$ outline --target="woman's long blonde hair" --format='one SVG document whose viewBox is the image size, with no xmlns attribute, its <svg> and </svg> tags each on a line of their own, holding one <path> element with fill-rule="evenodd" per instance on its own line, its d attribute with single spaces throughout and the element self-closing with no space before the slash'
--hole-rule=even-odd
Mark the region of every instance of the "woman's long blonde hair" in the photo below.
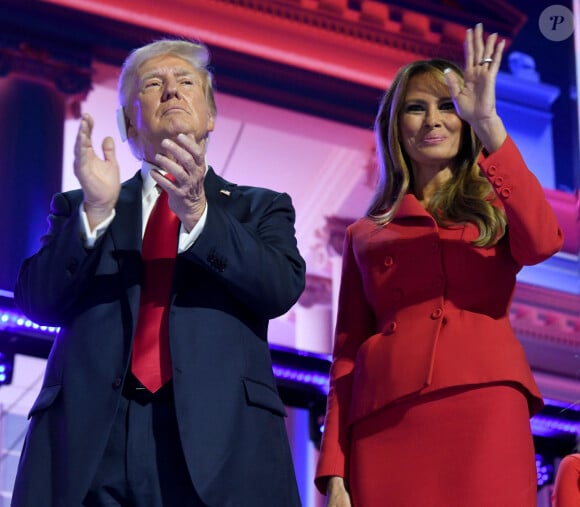
<svg viewBox="0 0 580 507">
<path fill-rule="evenodd" d="M 413 192 L 413 175 L 411 169 L 411 162 L 399 139 L 399 117 L 405 102 L 408 85 L 411 78 L 421 74 L 427 74 L 446 87 L 444 76 L 445 69 L 450 69 L 463 79 L 463 73 L 458 66 L 449 61 L 440 59 L 432 59 L 408 64 L 400 70 L 382 99 L 376 119 L 374 128 L 379 166 L 379 179 L 377 189 L 366 214 L 381 226 L 391 222 L 396 214 L 404 195 L 409 191 Z M 469 125 L 464 121 L 460 147 L 452 168 L 452 176 L 434 195 L 427 208 L 439 225 L 444 227 L 454 223 L 473 222 L 479 229 L 479 237 L 473 242 L 475 246 L 484 247 L 493 245 L 504 235 L 506 224 L 505 214 L 501 208 L 491 205 L 496 198 L 492 187 L 486 178 L 481 174 L 476 160 L 483 146 Z"/>
</svg>

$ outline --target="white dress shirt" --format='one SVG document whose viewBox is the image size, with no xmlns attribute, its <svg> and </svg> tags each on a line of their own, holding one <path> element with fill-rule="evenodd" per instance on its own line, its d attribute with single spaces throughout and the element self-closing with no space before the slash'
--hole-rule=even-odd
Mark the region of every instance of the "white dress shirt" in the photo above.
<svg viewBox="0 0 580 507">
<path fill-rule="evenodd" d="M 160 170 L 155 166 L 145 161 L 144 160 L 141 169 L 141 174 L 143 182 L 142 191 L 142 237 L 144 234 L 147 222 L 156 201 L 160 194 L 161 190 L 150 175 L 151 169 Z M 98 238 L 106 231 L 116 214 L 114 208 L 109 216 L 92 230 L 89 225 L 88 218 L 83 206 L 80 207 L 81 230 L 85 243 L 85 247 L 92 248 L 95 244 Z M 206 222 L 208 206 L 207 203 L 205 209 L 201 217 L 189 234 L 181 224 L 180 230 L 177 254 L 185 251 L 192 246 L 202 232 Z"/>
</svg>

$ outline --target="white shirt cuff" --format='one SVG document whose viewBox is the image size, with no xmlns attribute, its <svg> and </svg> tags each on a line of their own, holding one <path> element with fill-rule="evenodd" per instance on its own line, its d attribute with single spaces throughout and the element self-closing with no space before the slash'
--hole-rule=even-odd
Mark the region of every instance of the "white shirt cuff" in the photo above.
<svg viewBox="0 0 580 507">
<path fill-rule="evenodd" d="M 197 223 L 191 231 L 188 234 L 182 226 L 181 226 L 179 238 L 178 253 L 181 253 L 189 249 L 195 242 L 202 232 L 204 228 L 206 222 L 208 209 L 208 203 L 206 203 L 206 206 L 202 215 Z"/>
<path fill-rule="evenodd" d="M 112 210 L 110 215 L 102 222 L 96 226 L 94 230 L 91 230 L 88 220 L 88 218 L 83 206 L 81 203 L 79 210 L 81 225 L 81 233 L 84 243 L 85 248 L 93 248 L 97 240 L 103 235 L 107 228 L 113 220 L 116 214 L 114 209 Z"/>
</svg>

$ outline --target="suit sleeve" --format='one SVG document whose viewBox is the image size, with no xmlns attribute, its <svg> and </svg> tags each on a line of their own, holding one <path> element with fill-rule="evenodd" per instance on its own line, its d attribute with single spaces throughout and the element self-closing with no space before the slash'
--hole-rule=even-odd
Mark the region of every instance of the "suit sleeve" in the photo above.
<svg viewBox="0 0 580 507">
<path fill-rule="evenodd" d="M 327 479 L 331 476 L 343 477 L 348 483 L 348 467 L 350 440 L 350 431 L 348 425 L 349 410 L 352 396 L 353 372 L 357 352 L 361 344 L 373 333 L 376 326 L 373 312 L 367 301 L 361 276 L 353 249 L 351 231 L 349 227 L 345 240 L 343 251 L 343 262 L 338 304 L 337 320 L 333 353 L 333 360 L 330 373 L 330 386 L 320 454 L 315 479 L 316 486 L 322 494 L 326 493 Z"/>
<path fill-rule="evenodd" d="M 65 194 L 59 193 L 53 197 L 48 218 L 48 231 L 41 239 L 41 247 L 38 252 L 24 261 L 20 269 L 14 293 L 16 303 L 29 318 L 40 324 L 59 326 L 64 325 L 74 306 L 85 289 L 89 274 L 94 272 L 99 256 L 99 240 L 95 249 L 86 249 L 80 232 L 81 228 L 78 207 L 80 200 L 75 198 L 76 193 Z"/>
<path fill-rule="evenodd" d="M 552 507 L 577 507 L 580 503 L 580 454 L 573 454 L 565 457 L 561 462 L 558 470 L 552 497 Z"/>
<path fill-rule="evenodd" d="M 509 136 L 499 150 L 486 157 L 481 155 L 478 162 L 483 173 L 490 182 L 502 204 L 506 213 L 511 254 L 516 262 L 521 265 L 532 265 L 542 262 L 560 250 L 563 243 L 563 233 L 559 226 L 554 212 L 546 199 L 542 188 L 536 177 L 528 168 L 513 140 Z"/>
<path fill-rule="evenodd" d="M 211 272 L 224 284 L 235 298 L 242 302 L 254 313 L 269 319 L 274 318 L 288 311 L 297 300 L 305 287 L 305 263 L 298 251 L 294 228 L 295 212 L 290 198 L 287 194 L 268 191 L 254 188 L 246 219 L 241 219 L 221 206 L 210 203 L 205 227 L 195 244 L 182 255 Z"/>
</svg>

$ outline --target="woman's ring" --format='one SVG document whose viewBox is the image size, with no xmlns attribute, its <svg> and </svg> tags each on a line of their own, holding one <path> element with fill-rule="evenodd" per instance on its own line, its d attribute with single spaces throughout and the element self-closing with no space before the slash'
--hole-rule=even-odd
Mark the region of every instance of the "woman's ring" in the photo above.
<svg viewBox="0 0 580 507">
<path fill-rule="evenodd" d="M 493 59 L 488 57 L 487 58 L 483 58 L 479 61 L 479 65 L 483 65 L 488 63 L 492 63 L 493 61 Z"/>
</svg>

